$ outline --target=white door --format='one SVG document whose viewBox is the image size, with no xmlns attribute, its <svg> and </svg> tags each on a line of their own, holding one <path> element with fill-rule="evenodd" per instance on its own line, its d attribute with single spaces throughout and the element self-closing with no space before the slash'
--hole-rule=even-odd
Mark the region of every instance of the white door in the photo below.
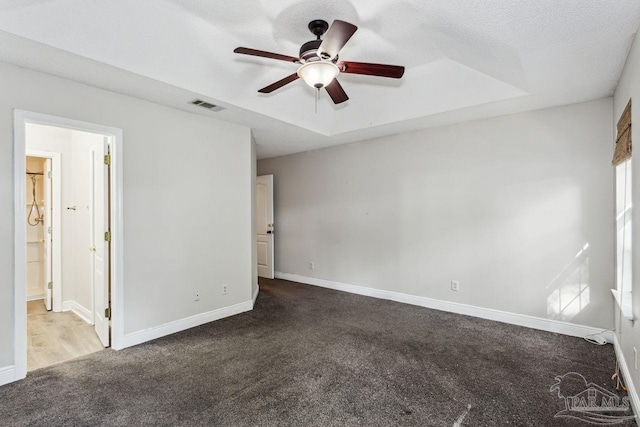
<svg viewBox="0 0 640 427">
<path fill-rule="evenodd" d="M 107 149 L 106 142 L 94 146 L 91 153 L 91 230 L 92 245 L 90 249 L 93 253 L 92 262 L 92 279 L 94 302 L 93 307 L 94 311 L 93 316 L 95 330 L 99 338 L 105 347 L 110 346 L 109 320 L 106 311 L 109 307 L 109 243 L 105 238 L 105 232 L 109 231 L 108 216 L 108 167 L 103 160 Z"/>
<path fill-rule="evenodd" d="M 258 277 L 274 279 L 274 233 L 273 206 L 273 175 L 257 176 L 256 201 L 257 217 L 257 251 Z"/>
<path fill-rule="evenodd" d="M 47 310 L 52 310 L 52 288 L 53 284 L 52 271 L 52 216 L 53 212 L 52 195 L 52 163 L 51 159 L 46 159 L 44 171 L 44 205 L 43 209 L 44 219 L 44 292 L 45 297 L 44 302 Z"/>
</svg>

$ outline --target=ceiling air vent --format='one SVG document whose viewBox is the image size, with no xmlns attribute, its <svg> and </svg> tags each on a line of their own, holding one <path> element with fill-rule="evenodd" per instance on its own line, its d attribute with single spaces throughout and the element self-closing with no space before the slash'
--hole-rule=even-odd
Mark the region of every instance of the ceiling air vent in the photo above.
<svg viewBox="0 0 640 427">
<path fill-rule="evenodd" d="M 217 112 L 220 111 L 224 110 L 224 108 L 220 106 L 212 104 L 202 100 L 197 99 L 193 101 L 192 100 L 191 104 L 204 108 L 208 109 L 208 110 Z"/>
</svg>

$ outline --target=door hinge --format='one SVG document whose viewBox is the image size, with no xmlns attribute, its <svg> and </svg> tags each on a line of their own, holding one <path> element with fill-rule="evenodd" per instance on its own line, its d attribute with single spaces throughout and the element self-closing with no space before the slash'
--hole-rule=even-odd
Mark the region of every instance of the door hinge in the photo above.
<svg viewBox="0 0 640 427">
<path fill-rule="evenodd" d="M 50 180 L 52 177 L 52 172 L 50 171 L 48 171 L 47 176 Z"/>
<path fill-rule="evenodd" d="M 47 287 L 50 291 L 52 288 L 52 282 L 48 282 Z"/>
<path fill-rule="evenodd" d="M 111 165 L 111 156 L 109 155 L 105 155 L 104 158 L 104 164 L 107 165 Z"/>
<path fill-rule="evenodd" d="M 108 318 L 106 319 L 111 320 L 111 311 L 110 307 L 109 307 L 105 309 L 105 318 Z"/>
<path fill-rule="evenodd" d="M 112 232 L 108 231 L 104 233 L 104 237 L 105 241 L 110 242 L 111 240 L 111 233 Z"/>
</svg>

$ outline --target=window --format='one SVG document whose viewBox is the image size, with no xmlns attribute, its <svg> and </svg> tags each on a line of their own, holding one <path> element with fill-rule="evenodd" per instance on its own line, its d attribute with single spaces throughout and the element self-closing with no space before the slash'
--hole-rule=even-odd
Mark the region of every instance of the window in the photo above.
<svg viewBox="0 0 640 427">
<path fill-rule="evenodd" d="M 631 181 L 632 171 L 631 155 L 632 157 L 631 99 L 621 116 L 617 126 L 617 132 L 613 163 L 615 167 L 616 191 L 616 288 L 613 292 L 624 318 L 632 318 L 632 232 L 632 185 Z"/>
<path fill-rule="evenodd" d="M 617 290 L 624 292 L 631 292 L 632 286 L 632 271 L 631 267 L 632 263 L 631 251 L 632 245 L 632 227 L 631 218 L 632 210 L 631 171 L 632 167 L 630 159 L 616 167 L 616 245 L 617 249 L 616 256 L 616 269 Z"/>
</svg>

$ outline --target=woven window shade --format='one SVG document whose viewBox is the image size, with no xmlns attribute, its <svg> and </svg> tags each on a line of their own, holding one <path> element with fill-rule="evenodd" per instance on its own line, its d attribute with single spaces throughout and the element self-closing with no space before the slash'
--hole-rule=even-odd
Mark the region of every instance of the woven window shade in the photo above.
<svg viewBox="0 0 640 427">
<path fill-rule="evenodd" d="M 631 100 L 630 100 L 621 116 L 617 126 L 617 136 L 614 154 L 612 164 L 616 166 L 631 158 L 632 152 L 631 106 Z"/>
</svg>

